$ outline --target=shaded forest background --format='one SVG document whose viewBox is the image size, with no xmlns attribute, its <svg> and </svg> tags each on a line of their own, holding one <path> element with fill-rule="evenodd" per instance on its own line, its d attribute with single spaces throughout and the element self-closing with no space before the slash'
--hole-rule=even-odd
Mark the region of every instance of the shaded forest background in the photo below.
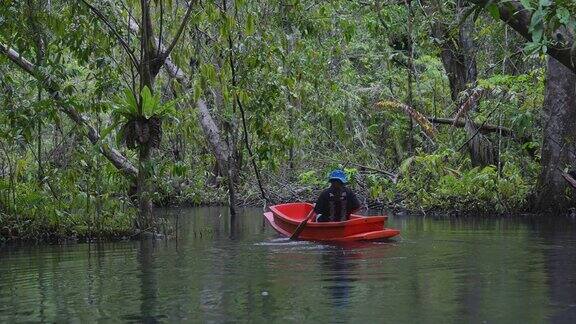
<svg viewBox="0 0 576 324">
<path fill-rule="evenodd" d="M 263 205 L 281 201 L 312 200 L 325 184 L 328 170 L 344 167 L 361 199 L 370 207 L 391 207 L 426 212 L 432 210 L 493 213 L 530 211 L 567 212 L 574 206 L 575 196 L 564 177 L 576 161 L 576 87 L 574 43 L 576 5 L 569 0 L 456 1 L 364 0 L 343 1 L 283 0 L 266 1 L 250 0 L 125 0 L 82 1 L 1 0 L 0 5 L 0 231 L 2 238 L 48 239 L 60 236 L 122 235 L 162 229 L 166 222 L 155 215 L 154 206 L 185 204 L 228 204 L 232 213 L 240 205 Z"/>
</svg>

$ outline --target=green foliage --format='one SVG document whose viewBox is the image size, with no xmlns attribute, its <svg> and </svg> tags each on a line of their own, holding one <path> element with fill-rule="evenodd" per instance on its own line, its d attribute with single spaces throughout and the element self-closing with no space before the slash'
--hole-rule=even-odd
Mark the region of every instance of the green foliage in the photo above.
<svg viewBox="0 0 576 324">
<path fill-rule="evenodd" d="M 314 170 L 310 170 L 302 173 L 298 175 L 298 180 L 300 184 L 319 187 L 326 183 L 325 179 L 323 178 L 319 178 Z"/>
<path fill-rule="evenodd" d="M 46 55 L 39 70 L 62 88 L 57 101 L 45 89 L 38 98 L 38 89 L 44 85 L 0 54 L 0 191 L 1 225 L 20 230 L 86 234 L 130 228 L 135 208 L 126 196 L 132 183 L 115 169 L 89 141 L 79 139 L 86 133 L 63 112 L 63 106 L 74 107 L 100 135 L 99 144 L 113 147 L 110 136 L 132 149 L 151 140 L 156 152 L 145 166 L 154 185 L 153 199 L 158 205 L 227 203 L 226 176 L 217 168 L 214 155 L 194 105 L 200 97 L 206 100 L 211 116 L 239 169 L 237 195 L 242 203 L 260 203 L 251 159 L 262 173 L 265 188 L 277 200 L 314 199 L 312 193 L 326 186 L 326 174 L 335 167 L 363 165 L 402 174 L 397 185 L 387 177 L 349 167 L 345 169 L 355 190 L 372 202 L 393 203 L 403 200 L 410 209 L 458 209 L 506 212 L 521 209 L 538 173 L 545 67 L 541 55 L 522 56 L 523 41 L 480 13 L 484 11 L 498 20 L 498 7 L 506 2 L 493 0 L 484 8 L 475 8 L 475 41 L 479 75 L 478 86 L 488 91 L 470 117 L 476 122 L 508 127 L 515 135 L 484 134 L 500 151 L 502 171 L 499 176 L 495 166 L 472 168 L 463 151 L 455 152 L 470 136 L 461 128 L 437 124 L 433 139 L 401 109 L 385 109 L 374 104 L 385 100 L 406 103 L 411 96 L 414 116 L 452 118 L 457 105 L 451 99 L 449 79 L 441 58 L 441 41 L 431 35 L 431 25 L 446 28 L 448 34 L 458 40 L 461 14 L 454 11 L 454 1 L 436 3 L 440 7 L 412 5 L 413 31 L 408 35 L 406 5 L 385 5 L 379 1 L 250 0 L 236 1 L 195 3 L 191 18 L 170 58 L 179 67 L 186 82 L 178 83 L 162 67 L 153 87 L 139 90 L 140 79 L 114 32 L 81 2 L 53 0 L 48 11 L 44 1 L 9 1 L 0 8 L 0 43 L 8 44 L 33 63 L 38 59 L 38 35 L 45 37 Z M 541 54 L 552 42 L 555 28 L 574 25 L 574 2 L 570 0 L 547 1 L 521 0 L 533 15 L 530 28 L 534 41 L 527 48 Z M 131 14 L 139 19 L 140 2 L 92 1 L 139 58 L 140 34 L 126 31 L 126 18 Z M 187 9 L 180 2 L 166 1 L 162 12 L 157 1 L 151 3 L 154 32 L 167 46 Z M 138 154 L 117 144 L 117 151 L 137 166 Z M 408 70 L 408 39 L 413 39 L 414 67 Z M 244 135 L 244 125 L 254 157 L 250 157 Z M 31 21 L 41 26 L 36 34 Z M 409 72 L 414 82 L 408 86 Z"/>
<path fill-rule="evenodd" d="M 93 161 L 80 160 L 83 170 L 70 170 L 57 175 L 52 174 L 43 186 L 39 186 L 36 178 L 25 176 L 33 174 L 27 170 L 34 167 L 32 163 L 19 162 L 18 170 L 12 180 L 0 179 L 0 237 L 33 240 L 52 240 L 74 236 L 79 238 L 102 237 L 115 237 L 131 234 L 136 211 L 131 208 L 131 204 L 122 193 L 108 191 L 112 188 L 122 188 L 125 184 L 125 180 L 115 175 L 110 167 L 95 169 L 93 163 L 102 164 L 103 160 L 98 158 Z"/>
<path fill-rule="evenodd" d="M 445 151 L 434 154 L 426 155 L 419 155 L 405 162 L 402 167 L 402 178 L 398 185 L 398 190 L 404 194 L 406 198 L 405 202 L 407 207 L 413 209 L 427 209 L 439 210 L 452 209 L 471 212 L 508 212 L 519 209 L 525 204 L 525 200 L 532 187 L 524 178 L 519 168 L 513 164 L 505 164 L 500 177 L 495 166 L 468 168 L 458 163 L 458 157 L 454 152 Z"/>
<path fill-rule="evenodd" d="M 354 168 L 344 168 L 344 171 L 348 179 L 349 184 L 352 185 L 357 181 L 358 173 L 358 169 Z"/>
<path fill-rule="evenodd" d="M 532 53 L 540 52 L 545 54 L 551 44 L 560 45 L 567 40 L 562 39 L 558 39 L 553 35 L 559 28 L 563 27 L 569 30 L 574 30 L 576 26 L 576 3 L 570 0 L 561 0 L 557 1 L 545 0 L 519 0 L 522 5 L 531 15 L 531 19 L 528 30 L 533 39 L 525 45 L 525 51 Z M 490 1 L 486 8 L 495 20 L 500 18 L 498 6 L 505 6 L 507 1 Z M 484 8 L 477 5 L 476 11 L 480 11 Z"/>
<path fill-rule="evenodd" d="M 365 181 L 368 188 L 369 195 L 370 199 L 382 201 L 386 203 L 392 203 L 397 195 L 397 190 L 396 186 L 389 178 L 376 174 L 369 174 L 365 176 Z"/>
<path fill-rule="evenodd" d="M 129 121 L 136 118 L 143 117 L 147 119 L 154 117 L 162 118 L 176 114 L 175 105 L 175 101 L 171 101 L 164 103 L 161 102 L 161 98 L 159 93 L 153 95 L 148 87 L 145 85 L 140 94 L 140 102 L 138 102 L 133 92 L 125 88 L 123 96 L 118 97 L 113 107 L 112 114 L 114 121 L 119 123 Z"/>
</svg>

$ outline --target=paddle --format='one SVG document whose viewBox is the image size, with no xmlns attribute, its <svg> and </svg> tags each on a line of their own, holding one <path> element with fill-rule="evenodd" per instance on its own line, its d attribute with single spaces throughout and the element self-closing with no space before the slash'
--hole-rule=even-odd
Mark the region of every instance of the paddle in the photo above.
<svg viewBox="0 0 576 324">
<path fill-rule="evenodd" d="M 290 239 L 293 240 L 297 239 L 300 234 L 303 230 L 308 221 L 312 218 L 314 210 L 314 208 L 312 208 L 312 209 L 306 217 L 298 226 L 294 232 L 291 236 Z"/>
</svg>

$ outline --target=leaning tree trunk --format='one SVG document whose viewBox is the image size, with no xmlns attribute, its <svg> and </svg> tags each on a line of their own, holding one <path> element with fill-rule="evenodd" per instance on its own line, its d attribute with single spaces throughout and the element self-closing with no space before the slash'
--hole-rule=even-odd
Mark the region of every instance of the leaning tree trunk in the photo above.
<svg viewBox="0 0 576 324">
<path fill-rule="evenodd" d="M 236 199 L 234 178 L 237 171 L 234 166 L 234 163 L 231 159 L 230 149 L 222 139 L 221 132 L 220 130 L 214 121 L 208 109 L 206 102 L 202 97 L 197 102 L 197 111 L 201 127 L 214 154 L 217 160 L 221 174 L 226 174 L 229 192 L 229 208 L 231 215 L 235 215 Z"/>
<path fill-rule="evenodd" d="M 568 190 L 566 181 L 562 177 L 560 169 L 568 168 L 572 169 L 576 168 L 576 74 L 555 59 L 550 57 L 548 62 L 547 81 L 545 91 L 543 141 L 541 157 L 541 164 L 542 168 L 539 181 L 539 194 L 537 207 L 542 210 L 555 211 L 566 211 L 569 207 L 576 207 L 576 191 Z"/>
</svg>

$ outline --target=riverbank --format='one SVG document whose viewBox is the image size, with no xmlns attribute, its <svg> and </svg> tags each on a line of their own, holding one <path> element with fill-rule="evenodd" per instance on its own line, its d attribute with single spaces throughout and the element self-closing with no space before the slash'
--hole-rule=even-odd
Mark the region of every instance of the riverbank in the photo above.
<svg viewBox="0 0 576 324">
<path fill-rule="evenodd" d="M 125 241 L 143 238 L 148 239 L 153 238 L 157 239 L 170 238 L 174 227 L 165 219 L 161 218 L 162 228 L 162 233 L 156 234 L 148 232 L 141 233 L 133 228 L 131 224 L 127 223 L 122 226 L 115 226 L 105 227 L 98 231 L 92 230 L 84 225 L 63 223 L 58 227 L 45 227 L 32 225 L 29 220 L 24 220 L 29 226 L 24 228 L 19 232 L 10 231 L 9 225 L 4 220 L 0 234 L 0 245 L 8 243 L 30 243 L 65 244 Z M 519 218 L 530 219 L 535 217 L 555 219 L 559 217 L 573 220 L 576 219 L 576 210 L 561 214 L 553 213 L 541 213 L 521 211 L 510 213 L 486 212 L 466 212 L 454 210 L 410 210 L 398 207 L 380 209 L 380 213 L 392 214 L 396 217 L 402 218 L 407 217 L 418 217 L 440 219 L 510 219 Z M 156 206 L 157 210 L 174 209 L 185 209 L 203 207 L 224 207 L 227 211 L 227 205 L 214 203 L 198 205 L 183 203 L 170 205 Z M 251 208 L 255 207 L 262 208 L 262 205 L 244 205 L 237 208 Z M 132 222 L 137 218 L 135 214 L 128 219 Z M 3 219 L 7 218 L 3 215 Z"/>
<path fill-rule="evenodd" d="M 133 209 L 123 214 L 115 214 L 114 221 L 104 222 L 97 225 L 89 223 L 93 220 L 89 217 L 78 217 L 74 219 L 62 219 L 59 223 L 50 225 L 21 217 L 18 221 L 13 217 L 1 216 L 0 244 L 7 243 L 32 243 L 63 244 L 86 243 L 101 241 L 107 242 L 129 240 L 141 238 L 169 238 L 174 230 L 173 223 L 159 215 L 161 234 L 153 234 L 146 231 L 143 235 L 132 226 L 137 217 Z M 398 205 L 390 207 L 371 200 L 368 205 L 371 210 L 379 210 L 384 213 L 393 214 L 399 217 L 414 216 L 440 218 L 452 217 L 465 218 L 500 218 L 533 217 L 534 213 L 520 212 L 509 213 L 485 212 L 467 212 L 452 210 L 410 210 Z M 157 211 L 203 207 L 228 207 L 225 203 L 212 201 L 199 204 L 188 201 L 183 201 L 179 203 L 165 204 L 156 206 Z M 244 209 L 254 207 L 263 208 L 264 204 L 252 204 L 244 203 L 236 208 Z M 272 204 L 295 201 L 314 201 L 310 199 L 294 200 L 287 197 L 283 200 L 274 202 Z M 19 220 L 21 225 L 17 226 Z"/>
<path fill-rule="evenodd" d="M 532 189 L 516 170 L 505 169 L 505 176 L 499 176 L 493 167 L 474 169 L 457 174 L 451 171 L 439 172 L 426 163 L 416 160 L 410 166 L 411 170 L 404 169 L 402 177 L 391 179 L 388 175 L 357 169 L 346 169 L 351 181 L 349 185 L 354 191 L 363 205 L 371 209 L 423 215 L 447 214 L 466 215 L 477 217 L 499 217 L 529 213 L 529 195 Z M 32 183 L 23 183 L 17 187 L 9 209 L 0 207 L 0 241 L 24 241 L 56 243 L 73 241 L 114 240 L 136 237 L 135 224 L 137 210 L 125 192 L 123 183 L 119 182 L 109 188 L 87 193 L 82 191 L 68 192 L 66 201 L 60 196 L 54 196 L 45 186 L 40 188 Z M 256 206 L 261 207 L 284 202 L 303 201 L 314 202 L 319 194 L 328 185 L 321 172 L 301 172 L 296 176 L 263 173 L 263 180 L 266 196 L 266 201 L 249 174 L 241 180 L 236 192 L 238 208 Z M 197 183 L 175 182 L 169 186 L 159 186 L 154 196 L 156 208 L 171 207 L 223 206 L 228 204 L 228 193 L 225 183 L 216 181 L 201 186 Z M 171 233 L 170 223 L 160 217 L 159 221 L 160 233 Z"/>
</svg>

